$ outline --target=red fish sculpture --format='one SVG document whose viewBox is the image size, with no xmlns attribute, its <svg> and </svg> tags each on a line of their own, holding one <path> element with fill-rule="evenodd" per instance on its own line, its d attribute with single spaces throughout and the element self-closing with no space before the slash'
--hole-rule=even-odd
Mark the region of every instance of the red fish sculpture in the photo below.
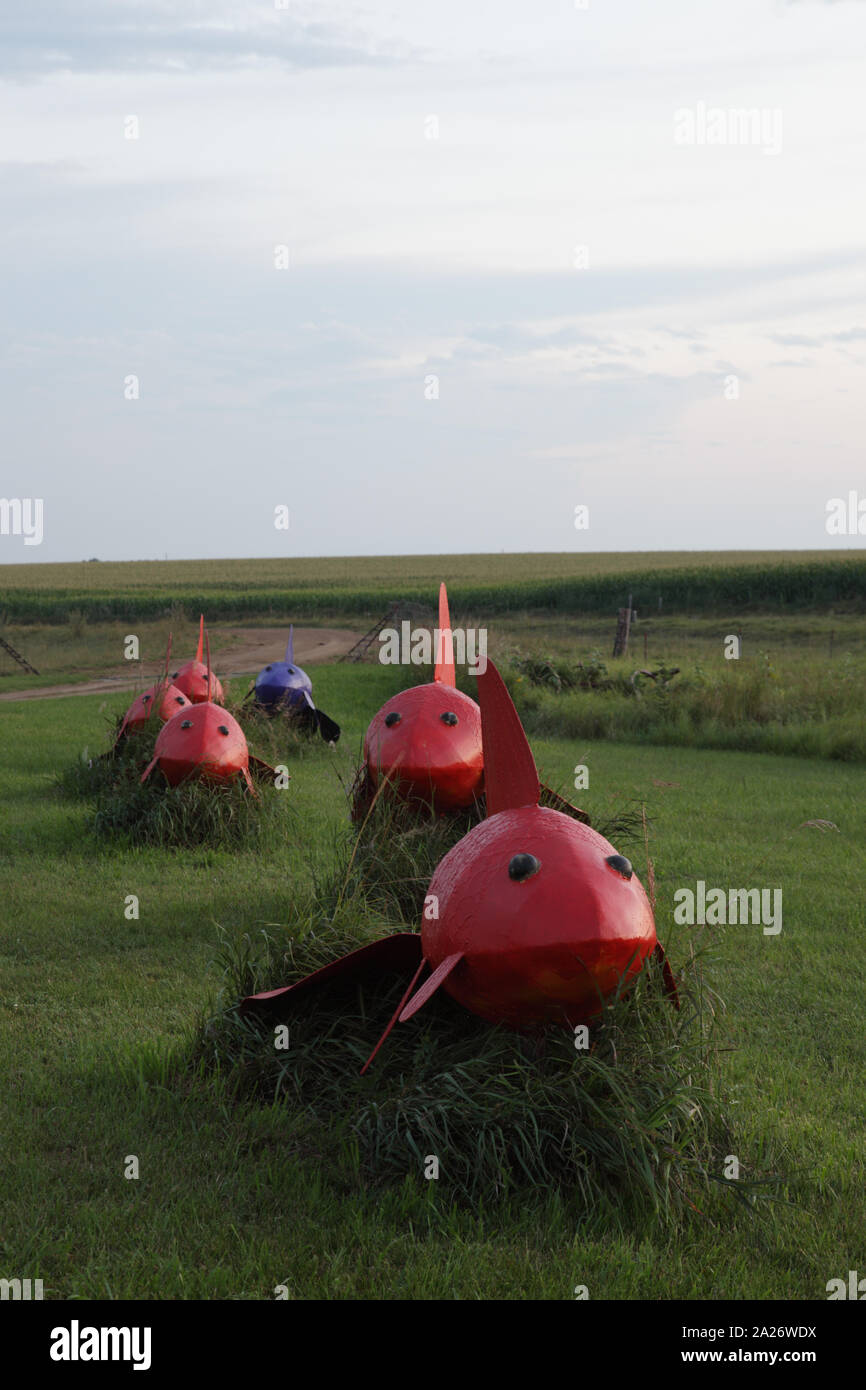
<svg viewBox="0 0 866 1390">
<path fill-rule="evenodd" d="M 190 702 L 179 689 L 168 681 L 167 671 L 170 658 L 172 638 L 169 634 L 164 672 L 156 683 L 137 697 L 125 714 L 118 733 L 116 742 L 120 743 L 129 733 L 138 732 L 148 727 L 154 712 L 162 723 L 166 722 L 180 709 L 188 706 Z"/>
<path fill-rule="evenodd" d="M 366 971 L 415 968 L 413 979 L 364 1069 L 368 1067 L 395 1024 L 412 1018 L 440 987 L 470 1011 L 491 1023 L 528 1031 L 549 1023 L 571 1028 L 598 1016 L 605 1000 L 639 973 L 647 957 L 655 952 L 662 963 L 667 991 L 676 1002 L 676 987 L 656 935 L 652 908 L 630 864 L 606 839 L 574 816 L 539 805 L 540 786 L 535 763 L 514 705 L 492 662 L 478 679 L 483 727 L 487 818 L 459 841 L 438 865 L 428 891 L 422 933 L 397 933 L 350 954 L 292 986 L 249 997 L 240 1005 L 243 1012 L 267 1013 L 288 1007 L 310 987 L 337 974 L 359 975 Z M 413 996 L 414 987 L 427 968 L 431 973 Z"/>
<path fill-rule="evenodd" d="M 210 700 L 221 706 L 225 698 L 223 689 L 218 679 L 202 661 L 204 633 L 203 614 L 200 618 L 200 631 L 196 656 L 173 674 L 172 681 L 182 694 L 193 704 L 201 703 Z"/>
<path fill-rule="evenodd" d="M 240 775 L 251 792 L 255 793 L 250 774 L 251 763 L 273 775 L 275 770 L 250 755 L 244 731 L 230 713 L 212 701 L 204 700 L 179 710 L 161 729 L 154 746 L 154 755 L 141 777 L 142 784 L 157 765 L 173 787 L 193 776 L 214 783 L 228 783 Z M 207 689 L 211 685 L 209 653 L 205 671 Z"/>
<path fill-rule="evenodd" d="M 433 682 L 407 689 L 384 704 L 370 723 L 364 740 L 364 757 L 368 781 L 374 792 L 385 780 L 401 799 L 431 801 L 441 810 L 471 806 L 483 787 L 483 763 L 480 710 L 476 702 L 456 688 L 453 642 L 445 583 L 441 584 L 439 596 L 439 642 Z"/>
<path fill-rule="evenodd" d="M 121 739 L 125 734 L 139 731 L 146 727 L 155 711 L 159 720 L 164 723 L 173 717 L 180 709 L 190 707 L 190 702 L 175 685 L 158 683 L 137 697 L 124 716 L 118 736 Z"/>
</svg>

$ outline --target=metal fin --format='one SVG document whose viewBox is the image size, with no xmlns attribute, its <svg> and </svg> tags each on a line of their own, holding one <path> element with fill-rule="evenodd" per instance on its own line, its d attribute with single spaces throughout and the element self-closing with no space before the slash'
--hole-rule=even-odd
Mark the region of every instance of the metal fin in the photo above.
<svg viewBox="0 0 866 1390">
<path fill-rule="evenodd" d="M 451 627 L 446 585 L 442 581 L 439 593 L 439 639 L 437 648 L 434 675 L 434 682 L 454 687 L 456 683 L 453 638 Z"/>
<path fill-rule="evenodd" d="M 200 615 L 200 628 L 196 658 L 195 658 L 198 663 L 202 663 L 204 624 L 203 615 Z"/>
<path fill-rule="evenodd" d="M 477 677 L 479 700 L 481 710 L 485 797 L 488 817 L 504 810 L 539 804 L 540 786 L 536 765 L 519 717 L 505 685 L 495 665 L 488 659 L 485 671 Z"/>
<path fill-rule="evenodd" d="M 398 1016 L 400 1022 L 405 1022 L 418 1012 L 446 979 L 463 958 L 465 953 L 461 951 L 447 956 L 433 972 Z"/>
<path fill-rule="evenodd" d="M 391 1018 L 375 1047 L 360 1071 L 360 1075 L 364 1075 L 372 1063 L 396 1024 L 409 998 L 420 975 L 426 964 L 426 960 L 422 957 L 421 961 Z"/>
<path fill-rule="evenodd" d="M 661 944 L 657 942 L 652 954 L 661 963 L 665 992 L 678 1012 L 681 1007 L 678 990 L 674 974 Z"/>
<path fill-rule="evenodd" d="M 392 934 L 368 944 L 334 961 L 291 985 L 249 996 L 242 1001 L 238 1011 L 242 1014 L 257 1014 L 264 1017 L 279 1016 L 309 990 L 335 977 L 361 977 L 367 974 L 380 974 L 385 971 L 400 971 L 417 968 L 422 957 L 420 933 L 402 932 Z"/>
<path fill-rule="evenodd" d="M 140 781 L 142 784 L 146 780 L 153 769 L 157 764 L 158 760 L 155 756 L 149 764 L 141 776 Z"/>
<path fill-rule="evenodd" d="M 290 625 L 288 641 L 286 650 L 285 661 L 288 666 L 294 666 L 293 647 L 293 625 Z"/>
</svg>

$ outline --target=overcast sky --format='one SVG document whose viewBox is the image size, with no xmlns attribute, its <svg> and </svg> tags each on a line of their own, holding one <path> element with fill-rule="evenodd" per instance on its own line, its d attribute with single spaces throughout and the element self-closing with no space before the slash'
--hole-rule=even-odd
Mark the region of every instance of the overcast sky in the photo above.
<svg viewBox="0 0 866 1390">
<path fill-rule="evenodd" d="M 826 502 L 855 490 L 865 499 L 866 223 L 865 4 L 857 0 L 658 0 L 495 0 L 246 3 L 242 0 L 29 0 L 0 17 L 0 403 L 4 431 L 0 494 L 45 499 L 42 545 L 0 534 L 0 561 L 483 551 L 862 547 L 863 537 L 827 535 Z M 277 506 L 289 507 L 289 530 L 274 528 Z M 587 530 L 573 525 L 578 505 L 590 509 Z"/>
</svg>

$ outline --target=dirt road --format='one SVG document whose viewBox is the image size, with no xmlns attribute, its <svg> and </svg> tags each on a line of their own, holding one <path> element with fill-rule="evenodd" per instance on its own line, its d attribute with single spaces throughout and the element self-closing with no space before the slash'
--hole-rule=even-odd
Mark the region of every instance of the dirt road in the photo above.
<svg viewBox="0 0 866 1390">
<path fill-rule="evenodd" d="M 285 627 L 277 628 L 237 628 L 218 633 L 212 648 L 213 668 L 222 679 L 257 673 L 269 660 L 282 660 L 288 635 Z M 109 675 L 77 684 L 53 685 L 0 694 L 0 701 L 67 697 L 135 689 L 162 672 L 162 663 L 142 662 L 131 675 L 128 666 L 120 665 Z M 353 646 L 361 634 L 343 629 L 294 627 L 294 657 L 297 664 L 305 667 L 320 662 L 336 660 Z M 186 653 L 181 661 L 189 659 Z"/>
</svg>

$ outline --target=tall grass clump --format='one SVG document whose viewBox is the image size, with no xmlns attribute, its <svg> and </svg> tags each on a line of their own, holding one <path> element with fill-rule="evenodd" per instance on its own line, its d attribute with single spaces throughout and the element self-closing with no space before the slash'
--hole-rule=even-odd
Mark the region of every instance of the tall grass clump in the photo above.
<svg viewBox="0 0 866 1390">
<path fill-rule="evenodd" d="M 792 671 L 778 667 L 764 651 L 749 661 L 725 662 L 714 671 L 698 662 L 680 674 L 662 666 L 650 675 L 633 669 L 610 680 L 606 676 L 592 684 L 571 680 L 565 665 L 519 658 L 508 673 L 509 685 L 529 736 L 604 739 L 821 757 L 850 761 L 866 761 L 866 721 L 862 716 L 866 662 L 847 655 L 835 665 L 815 664 Z"/>
<path fill-rule="evenodd" d="M 605 1209 L 622 1218 L 651 1214 L 670 1219 L 707 1208 L 723 1189 L 747 1201 L 757 1188 L 723 1179 L 725 1155 L 737 1151 L 715 1064 L 717 1000 L 705 982 L 700 961 L 693 957 L 679 972 L 680 1012 L 665 997 L 656 963 L 649 962 L 629 995 L 612 1001 L 592 1028 L 589 1049 L 577 1051 L 572 1034 L 556 1028 L 528 1037 L 483 1023 L 439 991 L 416 1018 L 392 1032 L 367 1076 L 359 1073 L 409 983 L 393 973 L 323 985 L 287 1014 L 288 1047 L 275 1048 L 273 1027 L 239 1015 L 234 1005 L 246 994 L 294 981 L 373 938 L 371 923 L 342 906 L 331 919 L 312 901 L 290 930 L 273 930 L 223 941 L 224 1005 L 200 1030 L 195 1063 L 218 1067 L 235 1094 L 285 1106 L 313 1123 L 317 1153 L 336 1162 L 348 1153 L 360 1179 L 371 1187 L 421 1178 L 426 1155 L 437 1155 L 449 1194 L 478 1205 L 518 1194 L 523 1200 L 558 1190 L 578 1215 Z"/>
<path fill-rule="evenodd" d="M 90 829 L 99 840 L 109 840 L 129 846 L 185 847 L 203 845 L 231 848 L 255 845 L 261 849 L 272 844 L 288 823 L 286 797 L 272 786 L 268 777 L 257 777 L 257 795 L 253 795 L 240 777 L 229 783 L 209 783 L 193 778 L 171 788 L 157 767 L 143 785 L 140 777 L 151 759 L 161 724 L 154 718 L 152 725 L 127 736 L 101 756 L 82 756 L 61 772 L 55 782 L 63 795 L 92 802 Z"/>
<path fill-rule="evenodd" d="M 371 822 L 339 847 L 335 872 L 296 895 L 285 924 L 263 926 L 257 934 L 224 932 L 221 953 L 223 985 L 217 1011 L 202 1025 L 191 1065 L 219 1071 L 235 1097 L 283 1104 L 321 1162 L 338 1169 L 348 1160 L 357 1179 L 374 1188 L 386 1183 L 421 1182 L 426 1155 L 439 1157 L 442 1192 L 477 1206 L 514 1196 L 522 1202 L 557 1190 L 577 1217 L 604 1210 L 621 1219 L 648 1214 L 667 1220 L 709 1207 L 723 1190 L 749 1201 L 756 1188 L 723 1179 L 724 1157 L 737 1150 L 717 1072 L 720 1002 L 706 981 L 704 957 L 693 953 L 679 968 L 680 1011 L 667 998 L 657 963 L 651 959 L 629 993 L 609 1002 L 591 1029 L 589 1048 L 577 1048 L 573 1034 L 554 1027 L 528 1037 L 486 1024 L 439 991 L 413 1020 L 394 1029 L 367 1075 L 359 1074 L 410 982 L 407 973 L 379 970 L 362 978 L 336 978 L 301 996 L 286 1014 L 287 1046 L 275 1047 L 274 1022 L 237 1012 L 242 997 L 294 982 L 372 940 L 416 925 L 433 867 L 461 830 L 457 822 Z"/>
</svg>

